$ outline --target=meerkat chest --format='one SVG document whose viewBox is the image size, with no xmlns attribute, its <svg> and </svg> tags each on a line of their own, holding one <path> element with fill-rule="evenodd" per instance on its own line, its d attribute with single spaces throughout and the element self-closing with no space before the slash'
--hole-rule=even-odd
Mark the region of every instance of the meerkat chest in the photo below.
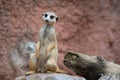
<svg viewBox="0 0 120 80">
<path fill-rule="evenodd" d="M 55 41 L 56 37 L 54 28 L 52 27 L 47 26 L 43 26 L 40 31 L 40 37 L 39 37 L 42 42 L 51 42 Z"/>
</svg>

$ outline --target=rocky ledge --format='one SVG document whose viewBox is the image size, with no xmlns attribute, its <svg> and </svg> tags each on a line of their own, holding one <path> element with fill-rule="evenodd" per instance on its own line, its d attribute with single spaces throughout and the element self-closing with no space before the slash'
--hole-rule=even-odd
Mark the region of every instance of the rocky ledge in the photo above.
<svg viewBox="0 0 120 80">
<path fill-rule="evenodd" d="M 15 80 L 86 80 L 84 78 L 70 75 L 63 74 L 53 73 L 49 74 L 45 73 L 35 73 L 37 74 L 32 74 L 28 76 L 21 76 L 16 78 Z"/>
</svg>

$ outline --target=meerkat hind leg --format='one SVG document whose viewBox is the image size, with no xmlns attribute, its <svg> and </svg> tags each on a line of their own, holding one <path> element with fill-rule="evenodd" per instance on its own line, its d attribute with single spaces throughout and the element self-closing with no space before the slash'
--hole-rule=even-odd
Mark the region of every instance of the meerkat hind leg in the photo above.
<svg viewBox="0 0 120 80">
<path fill-rule="evenodd" d="M 68 74 L 68 72 L 59 68 L 57 65 L 57 58 L 58 56 L 57 49 L 54 49 L 49 53 L 50 55 L 47 62 L 47 73 L 51 73 L 54 72 L 59 73 Z"/>
<path fill-rule="evenodd" d="M 68 72 L 59 68 L 57 65 L 58 53 L 56 48 L 53 48 L 49 53 L 49 55 L 47 63 L 47 73 L 51 73 L 54 72 L 59 73 L 68 74 Z"/>
<path fill-rule="evenodd" d="M 60 69 L 57 65 L 57 68 L 56 73 L 58 73 L 69 74 L 67 71 Z"/>
<path fill-rule="evenodd" d="M 48 60 L 46 65 L 47 71 L 55 72 L 57 69 L 57 61 L 58 53 L 56 53 L 57 51 L 58 50 L 54 48 L 54 50 L 53 48 L 51 52 L 49 52 L 49 55 Z"/>
<path fill-rule="evenodd" d="M 27 75 L 32 74 L 36 72 L 37 65 L 36 64 L 36 54 L 34 53 L 30 55 L 29 65 L 30 71 L 26 72 L 25 74 Z"/>
</svg>

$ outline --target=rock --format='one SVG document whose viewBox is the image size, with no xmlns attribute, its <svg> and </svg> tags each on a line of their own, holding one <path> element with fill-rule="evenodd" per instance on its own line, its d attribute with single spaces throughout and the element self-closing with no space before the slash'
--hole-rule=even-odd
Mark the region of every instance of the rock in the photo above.
<svg viewBox="0 0 120 80">
<path fill-rule="evenodd" d="M 73 76 L 64 74 L 53 73 L 49 74 L 45 73 L 39 73 L 35 74 L 32 74 L 26 77 L 24 76 L 18 77 L 14 80 L 86 80 L 84 78 L 80 77 Z"/>
<path fill-rule="evenodd" d="M 103 75 L 100 77 L 101 78 L 97 80 L 120 80 L 120 75 L 116 74 L 110 74 L 108 75 Z"/>
</svg>

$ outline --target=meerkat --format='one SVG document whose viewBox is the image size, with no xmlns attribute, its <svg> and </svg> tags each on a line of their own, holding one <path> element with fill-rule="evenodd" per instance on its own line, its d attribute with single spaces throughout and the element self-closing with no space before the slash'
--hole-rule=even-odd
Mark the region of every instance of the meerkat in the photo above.
<svg viewBox="0 0 120 80">
<path fill-rule="evenodd" d="M 57 41 L 56 35 L 54 27 L 54 24 L 58 21 L 58 17 L 55 13 L 51 12 L 47 12 L 43 14 L 42 17 L 43 20 L 45 24 L 41 27 L 39 34 L 39 40 L 36 46 L 36 51 L 35 53 L 30 55 L 30 60 L 29 64 L 30 68 L 30 71 L 24 74 L 30 74 L 38 72 L 43 72 L 41 73 L 48 72 L 53 72 L 64 73 L 68 73 L 65 71 L 60 69 L 57 65 L 58 54 Z"/>
</svg>

